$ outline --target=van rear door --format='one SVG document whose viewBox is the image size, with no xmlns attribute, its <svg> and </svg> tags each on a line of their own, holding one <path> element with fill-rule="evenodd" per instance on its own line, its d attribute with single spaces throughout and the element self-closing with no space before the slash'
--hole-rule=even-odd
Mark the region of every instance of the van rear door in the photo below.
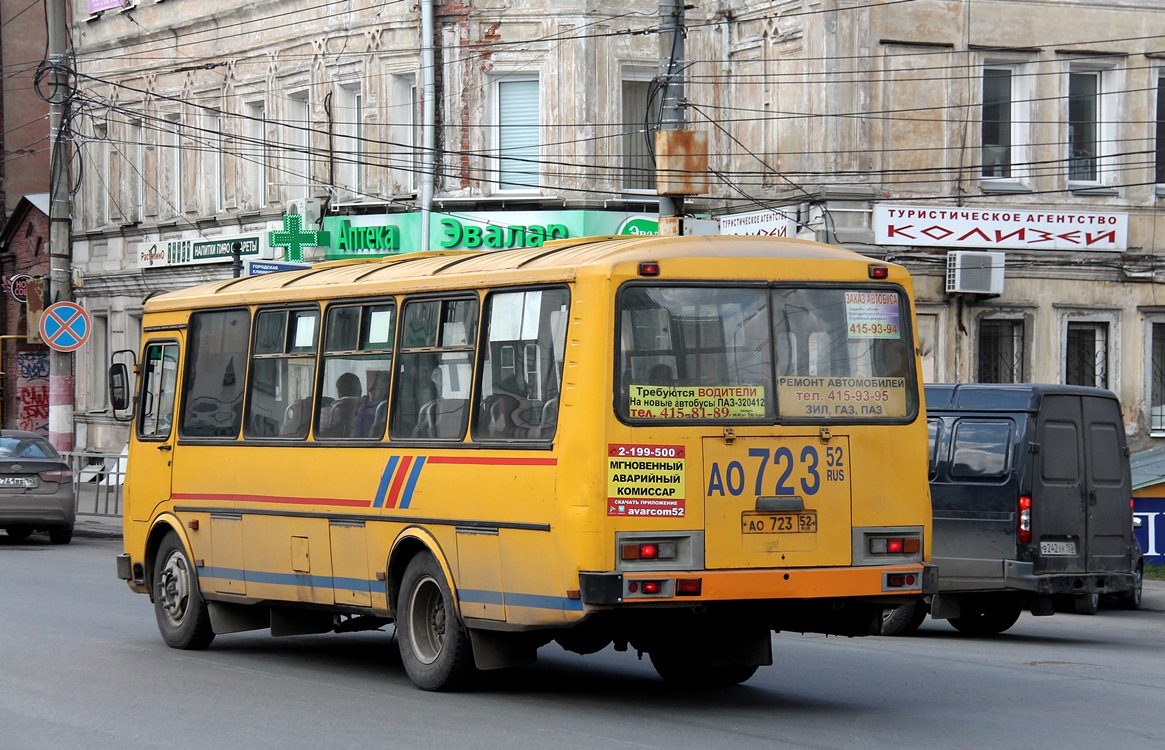
<svg viewBox="0 0 1165 750">
<path fill-rule="evenodd" d="M 1113 398 L 1086 396 L 1082 400 L 1082 409 L 1087 438 L 1085 445 L 1086 465 L 1087 566 L 1090 571 L 1109 571 L 1124 572 L 1129 570 L 1129 535 L 1132 524 L 1131 511 L 1131 482 L 1122 416 L 1118 404 Z"/>
<path fill-rule="evenodd" d="M 1124 447 L 1123 423 L 1117 403 L 1112 398 L 1074 395 L 1048 395 L 1043 398 L 1037 419 L 1036 432 L 1037 453 L 1033 464 L 1032 487 L 1032 521 L 1033 541 L 1039 553 L 1035 565 L 1036 573 L 1127 571 L 1128 537 L 1131 519 L 1129 507 L 1131 488 Z"/>
</svg>

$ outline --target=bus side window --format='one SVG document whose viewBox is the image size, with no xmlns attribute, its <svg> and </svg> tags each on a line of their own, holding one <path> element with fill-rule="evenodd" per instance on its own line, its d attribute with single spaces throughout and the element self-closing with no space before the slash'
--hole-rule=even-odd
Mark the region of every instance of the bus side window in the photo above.
<svg viewBox="0 0 1165 750">
<path fill-rule="evenodd" d="M 246 310 L 224 310 L 192 314 L 188 331 L 187 358 L 182 398 L 182 418 L 179 433 L 185 437 L 202 437 L 237 438 L 241 426 L 244 378 L 250 333 L 250 313 Z"/>
<path fill-rule="evenodd" d="M 393 439 L 410 438 L 456 440 L 464 438 L 467 426 L 477 328 L 477 298 L 407 301 L 401 312 L 402 342 L 391 405 L 390 432 Z"/>
</svg>

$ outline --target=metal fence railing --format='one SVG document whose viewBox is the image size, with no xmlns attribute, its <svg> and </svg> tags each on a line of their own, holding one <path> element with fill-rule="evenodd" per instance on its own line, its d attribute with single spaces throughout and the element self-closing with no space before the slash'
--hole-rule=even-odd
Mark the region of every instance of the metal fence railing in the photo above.
<svg viewBox="0 0 1165 750">
<path fill-rule="evenodd" d="M 125 454 L 104 453 L 85 451 L 63 452 L 65 459 L 72 468 L 74 489 L 77 501 L 77 513 L 84 514 L 117 516 L 122 514 L 123 483 L 126 463 Z"/>
</svg>

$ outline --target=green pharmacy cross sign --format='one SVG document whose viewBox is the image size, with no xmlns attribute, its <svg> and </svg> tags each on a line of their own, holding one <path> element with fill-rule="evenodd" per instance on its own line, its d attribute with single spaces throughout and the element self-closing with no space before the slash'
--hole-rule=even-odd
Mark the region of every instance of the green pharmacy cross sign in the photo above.
<svg viewBox="0 0 1165 750">
<path fill-rule="evenodd" d="M 311 247 L 326 246 L 330 243 L 329 232 L 318 230 L 303 231 L 303 215 L 283 215 L 283 231 L 269 231 L 269 246 L 285 248 L 284 260 L 290 262 L 303 262 L 303 247 Z"/>
</svg>

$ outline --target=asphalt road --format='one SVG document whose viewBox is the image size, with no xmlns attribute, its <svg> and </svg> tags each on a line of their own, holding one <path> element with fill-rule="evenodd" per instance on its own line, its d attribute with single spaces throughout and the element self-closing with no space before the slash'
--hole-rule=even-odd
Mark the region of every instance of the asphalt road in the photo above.
<svg viewBox="0 0 1165 750">
<path fill-rule="evenodd" d="M 782 633 L 774 636 L 775 666 L 763 668 L 746 685 L 713 694 L 676 691 L 659 680 L 647 661 L 609 649 L 589 657 L 566 653 L 553 644 L 542 649 L 538 666 L 491 677 L 475 690 L 453 695 L 423 693 L 412 686 L 399 663 L 392 631 L 274 639 L 264 632 L 220 636 L 206 652 L 168 650 L 158 636 L 150 603 L 115 578 L 113 557 L 121 550 L 114 525 L 83 522 L 73 544 L 57 547 L 40 538 L 18 543 L 0 535 L 0 747 L 5 750 L 177 748 L 464 748 L 510 750 L 522 748 L 895 748 L 1160 748 L 1165 739 L 1165 583 L 1147 582 L 1144 611 L 1103 610 L 1094 617 L 1063 614 L 1037 619 L 1025 614 L 1003 637 L 978 639 L 961 636 L 945 623 L 928 621 L 914 637 L 854 639 Z"/>
</svg>

